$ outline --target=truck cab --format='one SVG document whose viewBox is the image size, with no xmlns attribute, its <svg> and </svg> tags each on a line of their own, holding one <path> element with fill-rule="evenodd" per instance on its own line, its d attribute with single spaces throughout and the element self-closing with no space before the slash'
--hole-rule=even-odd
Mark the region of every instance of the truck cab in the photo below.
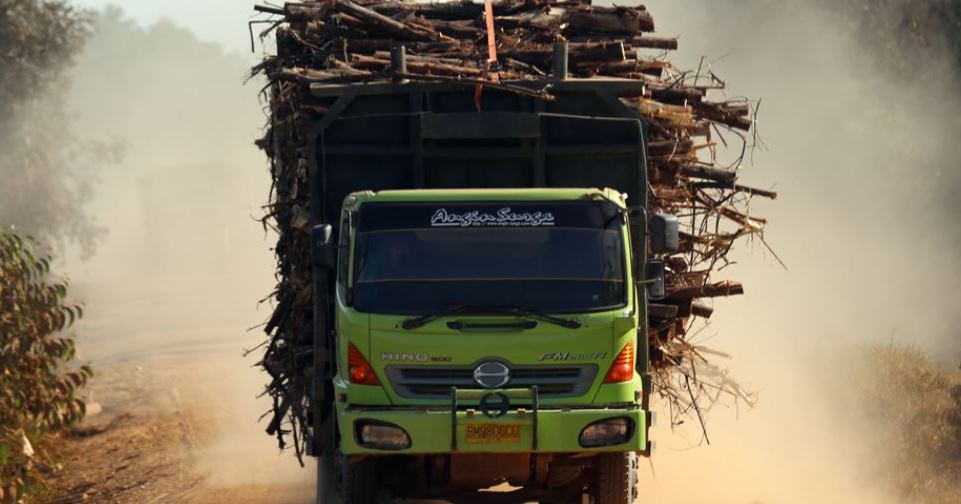
<svg viewBox="0 0 961 504">
<path fill-rule="evenodd" d="M 337 372 L 332 381 L 336 405 L 337 483 L 353 502 L 374 502 L 377 492 L 400 496 L 454 498 L 506 483 L 515 488 L 496 496 L 518 502 L 547 498 L 579 503 L 585 488 L 605 497 L 597 502 L 630 502 L 636 493 L 635 454 L 649 451 L 648 429 L 650 424 L 638 362 L 639 330 L 645 326 L 645 292 L 633 278 L 628 205 L 624 195 L 612 189 L 478 189 L 361 191 L 344 199 L 337 249 L 334 324 L 336 335 Z"/>
</svg>

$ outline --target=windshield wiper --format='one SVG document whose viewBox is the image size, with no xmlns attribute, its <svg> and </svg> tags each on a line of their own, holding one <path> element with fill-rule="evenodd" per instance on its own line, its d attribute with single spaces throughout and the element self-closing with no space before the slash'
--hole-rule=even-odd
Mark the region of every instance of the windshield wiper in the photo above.
<svg viewBox="0 0 961 504">
<path fill-rule="evenodd" d="M 401 324 L 402 329 L 409 330 L 419 328 L 432 321 L 446 316 L 465 313 L 495 315 L 511 315 L 529 318 L 558 325 L 567 328 L 576 329 L 582 326 L 581 322 L 575 319 L 567 319 L 550 315 L 528 308 L 512 306 L 489 306 L 475 305 L 453 304 L 435 312 L 404 320 Z"/>
<path fill-rule="evenodd" d="M 423 326 L 432 321 L 445 316 L 461 313 L 469 310 L 469 306 L 462 304 L 452 304 L 440 310 L 420 316 L 406 319 L 401 323 L 401 327 L 406 330 L 412 330 Z"/>
<path fill-rule="evenodd" d="M 550 315 L 533 309 L 521 307 L 506 307 L 504 313 L 512 314 L 554 324 L 571 329 L 576 329 L 581 327 L 581 322 L 576 319 L 569 319 Z"/>
</svg>

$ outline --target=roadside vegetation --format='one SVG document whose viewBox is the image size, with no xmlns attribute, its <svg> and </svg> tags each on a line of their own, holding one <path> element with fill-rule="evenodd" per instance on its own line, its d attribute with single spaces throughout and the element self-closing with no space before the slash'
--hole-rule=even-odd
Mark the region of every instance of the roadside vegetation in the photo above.
<svg viewBox="0 0 961 504">
<path fill-rule="evenodd" d="M 72 7 L 71 2 L 56 0 L 0 0 L 0 181 L 0 230 L 13 226 L 57 247 L 76 246 L 85 258 L 94 253 L 98 240 L 106 232 L 85 209 L 93 197 L 98 165 L 115 161 L 123 153 L 119 144 L 82 139 L 75 130 L 74 119 L 66 104 L 70 84 L 69 73 L 92 30 L 93 13 Z"/>
<path fill-rule="evenodd" d="M 0 503 L 16 502 L 41 484 L 40 474 L 48 472 L 53 464 L 44 448 L 43 437 L 80 421 L 85 413 L 84 403 L 75 395 L 93 374 L 89 367 L 72 365 L 76 355 L 74 339 L 63 335 L 83 314 L 82 306 L 67 303 L 68 283 L 57 279 L 50 272 L 51 257 L 38 253 L 39 245 L 34 240 L 12 233 L 1 233 L 0 238 Z"/>
<path fill-rule="evenodd" d="M 893 483 L 898 493 L 898 502 L 930 504 L 956 504 L 961 501 L 961 373 L 936 363 L 920 349 L 892 344 L 871 348 L 868 375 L 864 380 L 865 392 L 861 404 L 865 419 L 871 425 L 880 425 L 881 429 L 874 452 L 883 455 L 876 460 L 880 477 Z"/>
</svg>

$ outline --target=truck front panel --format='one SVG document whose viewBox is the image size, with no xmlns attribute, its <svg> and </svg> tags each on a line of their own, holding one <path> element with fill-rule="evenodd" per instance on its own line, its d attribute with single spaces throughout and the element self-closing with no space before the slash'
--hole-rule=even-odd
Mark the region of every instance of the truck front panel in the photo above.
<svg viewBox="0 0 961 504">
<path fill-rule="evenodd" d="M 631 274 L 628 228 L 620 195 L 593 190 L 554 191 L 549 200 L 539 191 L 529 191 L 530 201 L 511 191 L 451 191 L 443 198 L 404 202 L 403 192 L 359 195 L 345 207 L 345 220 L 351 227 L 340 247 L 351 263 L 342 266 L 337 295 L 338 377 L 334 380 L 342 454 L 402 454 L 639 451 L 647 449 L 647 414 L 641 407 L 642 381 L 634 369 L 640 313 Z M 397 436 L 402 431 L 407 442 L 385 447 L 363 442 L 364 432 L 383 428 Z M 612 442 L 585 446 L 585 429 L 598 423 L 606 433 L 612 424 L 619 430 Z M 368 384 L 351 379 L 351 359 L 360 359 L 377 378 Z M 612 380 L 614 369 L 627 359 L 628 373 Z"/>
</svg>

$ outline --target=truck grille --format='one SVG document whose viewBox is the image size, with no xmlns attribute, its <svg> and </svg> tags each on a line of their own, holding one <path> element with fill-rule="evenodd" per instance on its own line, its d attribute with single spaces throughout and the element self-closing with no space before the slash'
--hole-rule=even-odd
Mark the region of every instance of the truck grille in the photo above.
<svg viewBox="0 0 961 504">
<path fill-rule="evenodd" d="M 455 386 L 459 389 L 484 389 L 473 380 L 474 367 L 432 366 L 387 366 L 386 371 L 389 380 L 397 394 L 405 398 L 420 399 L 447 399 L 450 395 L 450 388 Z M 537 385 L 540 397 L 570 397 L 582 395 L 590 388 L 596 376 L 598 367 L 594 365 L 556 366 L 524 366 L 511 368 L 511 380 L 505 388 L 526 388 Z"/>
</svg>

